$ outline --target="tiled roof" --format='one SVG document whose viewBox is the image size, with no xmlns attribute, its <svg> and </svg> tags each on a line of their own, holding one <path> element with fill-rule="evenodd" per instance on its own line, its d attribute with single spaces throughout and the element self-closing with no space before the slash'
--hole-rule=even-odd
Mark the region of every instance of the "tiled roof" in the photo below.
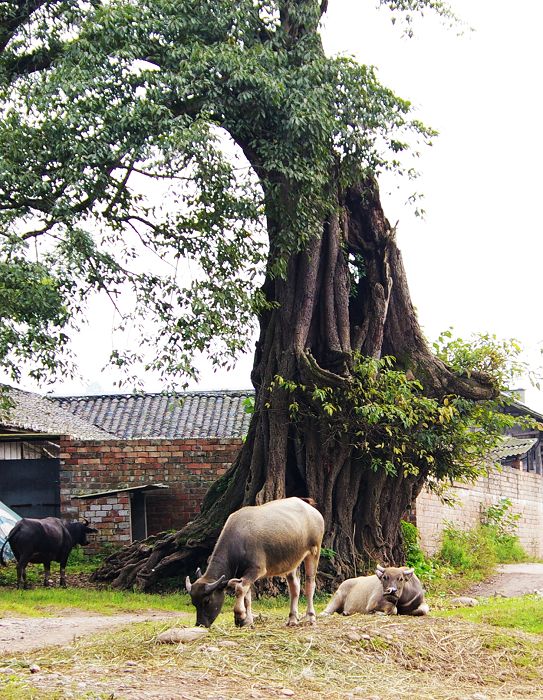
<svg viewBox="0 0 543 700">
<path fill-rule="evenodd" d="M 36 433 L 45 433 L 51 435 L 67 435 L 82 440 L 101 440 L 112 439 L 114 436 L 97 426 L 66 410 L 56 402 L 36 394 L 11 387 L 5 387 L 8 396 L 14 406 L 6 410 L 0 410 L 0 425 L 4 430 L 25 431 Z"/>
<path fill-rule="evenodd" d="M 250 418 L 243 405 L 244 400 L 254 395 L 251 390 L 243 390 L 233 391 L 188 392 L 169 394 L 154 393 L 136 394 L 84 396 L 80 397 L 53 397 L 55 401 L 66 410 L 122 439 L 141 438 L 201 438 L 216 437 L 221 438 L 242 437 L 247 434 Z"/>
<path fill-rule="evenodd" d="M 531 448 L 537 444 L 539 438 L 519 437 L 508 436 L 504 438 L 502 443 L 492 450 L 492 456 L 494 459 L 501 460 L 511 457 L 521 456 L 529 452 Z"/>
</svg>

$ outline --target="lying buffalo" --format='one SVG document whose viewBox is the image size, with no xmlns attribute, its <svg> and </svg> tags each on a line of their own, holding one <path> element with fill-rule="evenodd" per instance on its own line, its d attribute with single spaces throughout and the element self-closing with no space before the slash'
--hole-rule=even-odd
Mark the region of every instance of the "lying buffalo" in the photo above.
<svg viewBox="0 0 543 700">
<path fill-rule="evenodd" d="M 398 568 L 377 566 L 375 575 L 347 579 L 341 584 L 322 614 L 327 615 L 336 612 L 346 615 L 357 613 L 366 613 L 383 612 L 387 614 L 397 614 L 421 616 L 429 613 L 429 607 L 424 601 L 424 593 L 421 582 L 414 573 L 413 568 L 403 567 Z"/>
<path fill-rule="evenodd" d="M 262 505 L 244 507 L 230 515 L 218 539 L 204 574 L 196 571 L 197 579 L 192 585 L 187 575 L 186 586 L 197 611 L 196 624 L 209 628 L 222 609 L 226 587 L 234 589 L 236 599 L 234 608 L 235 624 L 240 627 L 252 624 L 253 620 L 251 605 L 251 586 L 257 579 L 285 575 L 289 586 L 290 600 L 289 626 L 298 624 L 298 605 L 300 586 L 297 568 L 303 560 L 305 569 L 305 593 L 307 600 L 307 621 L 314 625 L 315 613 L 313 602 L 315 580 L 324 528 L 324 519 L 308 500 L 293 497 L 269 502 Z"/>
<path fill-rule="evenodd" d="M 27 587 L 26 576 L 26 567 L 28 563 L 44 563 L 44 586 L 49 586 L 50 568 L 51 561 L 60 561 L 60 583 L 61 587 L 66 587 L 65 569 L 69 554 L 75 545 L 88 545 L 87 534 L 97 532 L 97 530 L 88 526 L 88 521 L 80 522 L 66 522 L 56 517 L 48 517 L 43 519 L 24 518 L 18 521 L 9 534 L 0 551 L 0 562 L 5 565 L 3 552 L 8 541 L 17 562 L 17 588 Z"/>
</svg>

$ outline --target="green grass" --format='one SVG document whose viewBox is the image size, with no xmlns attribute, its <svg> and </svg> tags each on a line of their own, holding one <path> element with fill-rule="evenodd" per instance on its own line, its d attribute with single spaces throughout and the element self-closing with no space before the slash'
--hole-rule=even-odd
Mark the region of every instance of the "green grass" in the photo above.
<svg viewBox="0 0 543 700">
<path fill-rule="evenodd" d="M 492 598 L 480 601 L 478 606 L 467 608 L 457 608 L 450 610 L 437 611 L 433 614 L 439 617 L 459 617 L 475 623 L 483 623 L 498 627 L 518 630 L 536 634 L 543 634 L 543 598 L 532 595 L 527 595 L 522 597 L 512 598 Z"/>
<path fill-rule="evenodd" d="M 42 616 L 55 615 L 60 611 L 68 608 L 104 614 L 110 614 L 148 610 L 183 612 L 193 611 L 188 595 L 184 594 L 170 594 L 166 595 L 148 594 L 125 591 L 72 588 L 63 589 L 57 588 L 37 588 L 29 590 L 19 590 L 7 588 L 2 588 L 0 596 L 0 618 L 10 614 L 30 616 Z"/>
<path fill-rule="evenodd" d="M 84 555 L 84 550 L 80 547 L 76 547 L 72 551 L 68 560 L 66 571 L 67 578 L 69 583 L 70 576 L 76 576 L 79 574 L 86 574 L 90 575 L 99 565 L 102 561 L 102 558 L 97 556 L 92 557 Z M 12 560 L 5 566 L 0 566 L 0 586 L 15 586 L 17 579 L 15 562 Z M 27 580 L 30 585 L 41 585 L 43 581 L 44 572 L 42 564 L 30 564 L 27 568 Z M 52 562 L 51 567 L 51 574 L 58 575 L 61 566 L 56 562 Z"/>
</svg>

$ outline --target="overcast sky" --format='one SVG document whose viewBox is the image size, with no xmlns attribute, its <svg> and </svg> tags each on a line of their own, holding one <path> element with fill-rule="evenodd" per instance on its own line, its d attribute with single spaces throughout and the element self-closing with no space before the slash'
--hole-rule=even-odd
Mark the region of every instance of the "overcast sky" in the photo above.
<svg viewBox="0 0 543 700">
<path fill-rule="evenodd" d="M 505 338 L 515 337 L 523 344 L 533 367 L 539 365 L 543 329 L 540 319 L 540 288 L 543 243 L 541 209 L 541 166 L 543 159 L 541 132 L 541 28 L 543 24 L 542 0 L 455 0 L 451 3 L 472 30 L 459 37 L 430 17 L 415 23 L 415 38 L 405 39 L 400 28 L 391 26 L 389 10 L 374 10 L 372 0 L 331 0 L 323 34 L 328 53 L 354 54 L 361 62 L 377 65 L 380 80 L 416 106 L 419 118 L 441 132 L 432 149 L 425 150 L 419 164 L 422 175 L 415 187 L 425 195 L 426 220 L 417 218 L 404 201 L 414 188 L 410 182 L 404 189 L 387 193 L 391 183 L 384 183 L 383 196 L 387 217 L 398 224 L 398 241 L 403 254 L 412 295 L 426 336 L 432 340 L 449 325 L 464 338 L 475 332 L 489 332 Z M 84 381 L 54 385 L 54 393 L 105 393 L 115 391 L 112 375 L 100 371 L 111 349 L 111 317 L 101 308 L 78 342 Z M 207 369 L 194 389 L 248 388 L 253 348 L 233 372 L 216 374 Z M 526 403 L 543 412 L 543 393 L 529 389 Z M 147 391 L 159 391 L 161 386 L 152 380 L 143 385 Z"/>
</svg>

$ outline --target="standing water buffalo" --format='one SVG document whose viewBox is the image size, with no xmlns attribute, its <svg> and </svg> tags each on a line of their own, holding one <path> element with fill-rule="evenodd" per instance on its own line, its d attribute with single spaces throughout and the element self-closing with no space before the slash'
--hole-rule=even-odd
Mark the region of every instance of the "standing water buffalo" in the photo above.
<svg viewBox="0 0 543 700">
<path fill-rule="evenodd" d="M 414 573 L 413 568 L 403 567 L 398 568 L 377 566 L 375 575 L 347 579 L 341 584 L 322 614 L 327 615 L 337 612 L 347 616 L 356 613 L 366 613 L 383 612 L 387 614 L 397 614 L 421 616 L 429 613 L 429 607 L 424 601 L 424 593 L 421 582 Z"/>
<path fill-rule="evenodd" d="M 324 520 L 320 513 L 311 505 L 311 501 L 294 497 L 273 501 L 257 506 L 244 507 L 229 516 L 212 553 L 205 573 L 196 572 L 197 579 L 192 585 L 187 575 L 186 587 L 197 610 L 196 625 L 210 627 L 222 609 L 226 587 L 233 587 L 236 598 L 234 609 L 235 624 L 240 627 L 253 624 L 251 604 L 251 586 L 257 579 L 285 575 L 289 586 L 290 600 L 289 626 L 298 624 L 298 603 L 300 591 L 300 581 L 296 570 L 303 560 L 305 569 L 305 593 L 307 600 L 307 622 L 315 624 L 315 613 L 313 602 L 315 579 L 324 529 Z"/>
<path fill-rule="evenodd" d="M 61 587 L 66 587 L 65 569 L 69 554 L 75 545 L 88 545 L 86 535 L 91 532 L 96 534 L 97 530 L 88 526 L 88 521 L 80 522 L 65 522 L 58 518 L 52 517 L 41 519 L 24 518 L 18 521 L 9 534 L 0 551 L 0 562 L 4 565 L 3 551 L 8 540 L 17 562 L 17 588 L 27 587 L 26 578 L 26 567 L 28 563 L 44 563 L 44 586 L 49 586 L 50 568 L 51 561 L 60 561 L 60 583 Z"/>
</svg>

